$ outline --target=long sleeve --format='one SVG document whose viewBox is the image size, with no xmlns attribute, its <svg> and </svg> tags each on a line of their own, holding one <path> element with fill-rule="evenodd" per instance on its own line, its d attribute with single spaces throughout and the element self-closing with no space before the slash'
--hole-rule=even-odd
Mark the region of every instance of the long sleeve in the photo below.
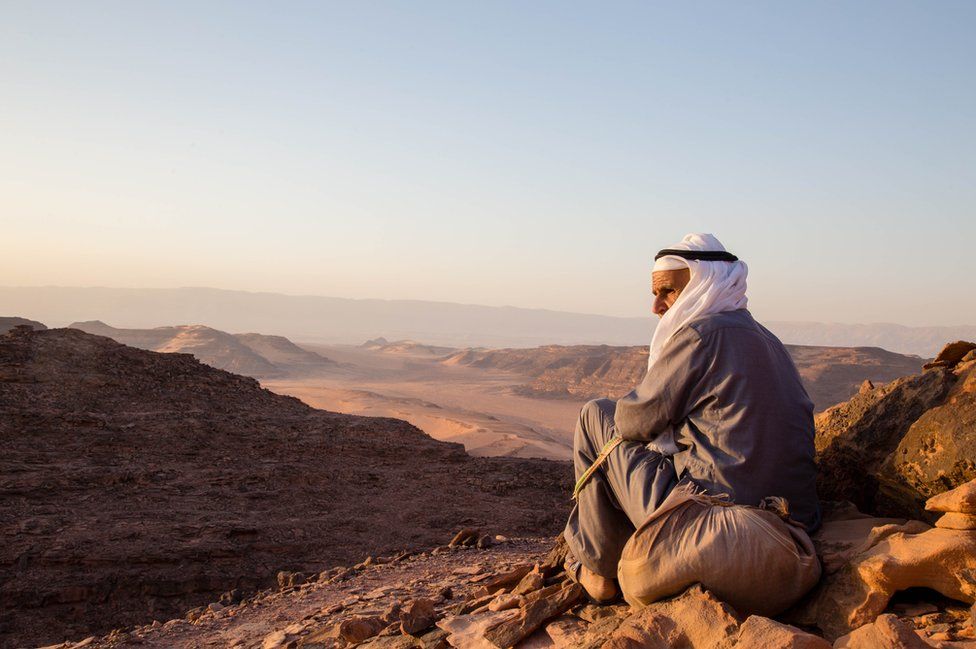
<svg viewBox="0 0 976 649">
<path fill-rule="evenodd" d="M 614 418 L 617 431 L 624 440 L 649 442 L 688 416 L 689 397 L 702 378 L 710 359 L 700 336 L 693 327 L 685 327 L 676 332 L 664 346 L 656 363 L 636 388 L 618 401 Z"/>
</svg>

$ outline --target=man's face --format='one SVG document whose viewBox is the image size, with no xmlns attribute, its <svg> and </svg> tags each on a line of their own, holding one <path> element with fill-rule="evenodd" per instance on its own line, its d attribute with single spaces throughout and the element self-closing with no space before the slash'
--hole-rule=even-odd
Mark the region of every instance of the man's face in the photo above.
<svg viewBox="0 0 976 649">
<path fill-rule="evenodd" d="M 674 304 L 681 292 L 690 281 L 690 269 L 685 269 L 652 272 L 652 292 L 654 296 L 653 312 L 660 317 Z"/>
</svg>

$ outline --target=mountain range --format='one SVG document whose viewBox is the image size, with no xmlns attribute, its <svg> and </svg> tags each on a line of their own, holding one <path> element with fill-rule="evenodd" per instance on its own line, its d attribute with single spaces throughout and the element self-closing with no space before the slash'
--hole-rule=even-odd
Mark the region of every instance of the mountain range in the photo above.
<svg viewBox="0 0 976 649">
<path fill-rule="evenodd" d="M 385 336 L 390 339 L 411 339 L 427 344 L 460 347 L 529 347 L 548 344 L 586 344 L 647 345 L 655 322 L 649 317 L 615 317 L 523 308 L 484 306 L 431 301 L 359 299 L 246 292 L 206 288 L 147 289 L 51 287 L 0 287 L 0 312 L 13 313 L 61 327 L 75 321 L 100 319 L 127 328 L 149 328 L 172 322 L 192 322 L 228 331 L 257 331 L 287 337 L 299 342 L 358 344 L 365 337 Z M 931 358 L 947 340 L 976 338 L 976 326 L 909 327 L 895 324 L 850 324 L 764 321 L 785 343 L 850 347 L 871 346 Z"/>
</svg>

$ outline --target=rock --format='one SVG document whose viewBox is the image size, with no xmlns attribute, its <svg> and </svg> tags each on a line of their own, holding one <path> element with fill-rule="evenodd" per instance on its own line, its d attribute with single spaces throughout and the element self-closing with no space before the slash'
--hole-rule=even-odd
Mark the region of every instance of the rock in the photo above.
<svg viewBox="0 0 976 649">
<path fill-rule="evenodd" d="M 409 635 L 415 635 L 433 626 L 436 620 L 435 606 L 432 600 L 425 598 L 412 599 L 404 605 L 400 612 L 400 629 L 401 633 Z"/>
<path fill-rule="evenodd" d="M 634 647 L 659 648 L 663 649 L 678 646 L 690 649 L 711 649 L 730 643 L 735 636 L 739 625 L 735 611 L 696 584 L 677 597 L 651 604 L 634 613 L 622 623 L 603 646 L 606 649 L 622 649 Z"/>
<path fill-rule="evenodd" d="M 531 593 L 535 598 L 529 601 L 520 609 L 517 617 L 499 622 L 490 626 L 485 630 L 484 637 L 498 647 L 512 647 L 539 629 L 544 622 L 563 613 L 583 599 L 583 589 L 579 584 L 573 583 L 565 587 L 557 586 Z"/>
<path fill-rule="evenodd" d="M 449 633 L 448 641 L 452 647 L 462 647 L 466 649 L 499 649 L 484 637 L 484 633 L 490 626 L 520 617 L 517 609 L 510 609 L 497 612 L 486 612 L 453 616 L 445 618 L 437 622 L 437 626 Z"/>
<path fill-rule="evenodd" d="M 475 545 L 479 539 L 481 535 L 479 530 L 472 528 L 461 528 L 454 536 L 448 545 L 449 547 L 468 546 Z"/>
<path fill-rule="evenodd" d="M 936 357 L 930 362 L 923 366 L 926 369 L 938 366 L 947 366 L 952 367 L 965 359 L 976 347 L 976 343 L 964 341 L 957 341 L 946 344 Z"/>
<path fill-rule="evenodd" d="M 279 630 L 266 635 L 262 642 L 262 649 L 277 649 L 284 643 L 287 637 L 284 631 Z"/>
<path fill-rule="evenodd" d="M 478 539 L 477 544 L 477 548 L 482 549 L 486 549 L 491 547 L 494 545 L 494 541 L 490 535 L 483 535 Z"/>
<path fill-rule="evenodd" d="M 573 649 L 599 649 L 607 643 L 619 627 L 630 614 L 628 606 L 625 612 L 601 618 L 587 627 L 586 632 L 579 640 Z"/>
<path fill-rule="evenodd" d="M 790 614 L 790 621 L 820 628 L 828 639 L 833 639 L 871 622 L 884 611 L 891 597 L 898 591 L 915 587 L 930 588 L 949 598 L 969 603 L 976 601 L 976 533 L 935 528 L 918 533 L 898 531 L 908 526 L 884 525 L 873 529 L 867 541 L 859 546 L 847 562 L 828 573 L 814 592 Z M 883 541 L 872 540 L 883 536 Z"/>
<path fill-rule="evenodd" d="M 337 628 L 338 636 L 351 643 L 363 642 L 379 633 L 385 626 L 384 621 L 379 617 L 373 617 L 354 616 L 339 623 Z"/>
<path fill-rule="evenodd" d="M 780 623 L 762 616 L 752 615 L 739 627 L 738 632 L 733 641 L 722 648 L 738 647 L 742 649 L 830 649 L 831 644 L 821 637 L 804 631 L 796 627 Z"/>
<path fill-rule="evenodd" d="M 935 523 L 936 527 L 945 529 L 958 530 L 976 530 L 976 515 L 950 512 L 940 517 Z"/>
<path fill-rule="evenodd" d="M 833 645 L 834 649 L 931 649 L 931 645 L 922 640 L 915 632 L 893 615 L 887 614 L 878 617 L 874 622 L 863 625 L 852 632 L 837 639 Z"/>
<path fill-rule="evenodd" d="M 518 583 L 534 568 L 529 564 L 524 564 L 506 572 L 495 576 L 487 580 L 475 591 L 474 595 L 479 597 L 496 593 L 500 590 L 505 589 Z"/>
<path fill-rule="evenodd" d="M 556 537 L 554 545 L 540 565 L 539 568 L 543 575 L 548 577 L 562 570 L 568 554 L 568 546 L 563 535 L 561 533 Z"/>
<path fill-rule="evenodd" d="M 878 478 L 882 486 L 883 497 L 892 503 L 892 510 L 900 506 L 907 515 L 930 521 L 932 516 L 920 507 L 927 499 L 976 479 L 976 365 L 960 374 L 942 402 L 930 408 L 914 421 L 891 455 L 879 470 Z M 929 370 L 926 374 L 944 373 L 953 376 L 942 369 Z"/>
<path fill-rule="evenodd" d="M 856 395 L 848 401 L 817 415 L 815 444 L 818 455 L 818 493 L 821 499 L 832 501 L 851 501 L 862 511 L 888 515 L 906 515 L 906 505 L 893 506 L 886 504 L 887 510 L 876 509 L 881 482 L 877 476 L 882 466 L 895 451 L 915 421 L 930 409 L 942 404 L 956 380 L 953 374 L 940 367 L 923 373 L 898 379 L 876 388 Z M 912 501 L 915 495 L 909 494 L 908 500 Z M 914 516 L 913 509 L 907 515 Z"/>
<path fill-rule="evenodd" d="M 518 595 L 502 593 L 498 595 L 488 603 L 488 609 L 492 611 L 497 611 L 518 608 L 524 604 L 524 598 Z"/>
<path fill-rule="evenodd" d="M 524 595 L 543 587 L 545 581 L 537 566 L 535 569 L 524 576 L 513 589 L 512 592 L 515 595 Z"/>
<path fill-rule="evenodd" d="M 305 583 L 309 577 L 305 574 L 300 572 L 280 571 L 277 574 L 277 581 L 279 588 L 286 588 L 296 586 Z"/>
<path fill-rule="evenodd" d="M 604 618 L 614 616 L 624 616 L 629 615 L 630 611 L 629 606 L 625 604 L 605 605 L 587 604 L 575 610 L 575 615 L 581 619 L 590 623 L 594 623 Z"/>
<path fill-rule="evenodd" d="M 243 595 L 240 589 L 234 589 L 224 593 L 220 596 L 219 603 L 228 606 L 240 603 L 243 599 Z"/>
<path fill-rule="evenodd" d="M 576 617 L 568 615 L 564 615 L 546 624 L 545 630 L 548 635 L 557 649 L 571 649 L 577 647 L 579 641 L 585 634 L 588 624 Z"/>
<path fill-rule="evenodd" d="M 972 480 L 952 489 L 938 494 L 928 499 L 924 508 L 929 511 L 972 514 L 976 514 L 976 480 Z"/>
</svg>

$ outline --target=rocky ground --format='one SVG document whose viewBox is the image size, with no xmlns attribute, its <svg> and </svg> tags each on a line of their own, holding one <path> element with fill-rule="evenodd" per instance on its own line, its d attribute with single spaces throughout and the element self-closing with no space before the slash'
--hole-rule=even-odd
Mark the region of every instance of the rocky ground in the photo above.
<svg viewBox="0 0 976 649">
<path fill-rule="evenodd" d="M 693 649 L 790 649 L 872 649 L 894 647 L 957 649 L 976 648 L 975 607 L 921 586 L 934 586 L 932 574 L 949 574 L 947 561 L 915 549 L 904 552 L 890 544 L 967 549 L 968 557 L 955 565 L 966 570 L 974 566 L 976 530 L 952 531 L 910 521 L 870 518 L 845 505 L 830 508 L 823 530 L 814 537 L 826 571 L 824 582 L 797 606 L 775 619 L 737 612 L 700 585 L 643 608 L 632 608 L 621 602 L 601 606 L 587 602 L 579 586 L 568 580 L 562 569 L 565 547 L 556 540 L 496 538 L 488 545 L 479 530 L 462 530 L 449 545 L 416 554 L 369 558 L 359 564 L 314 575 L 279 574 L 279 586 L 243 600 L 233 591 L 206 607 L 191 610 L 183 617 L 57 645 L 64 648 L 165 647 L 206 647 L 343 649 L 351 646 L 378 649 L 471 649 L 528 648 L 607 649 L 683 647 Z M 976 506 L 976 482 L 968 490 Z M 891 561 L 878 563 L 877 556 L 891 556 Z"/>
<path fill-rule="evenodd" d="M 773 619 L 734 609 L 711 594 L 706 573 L 696 585 L 644 607 L 590 604 L 564 573 L 562 544 L 550 540 L 565 518 L 568 467 L 554 463 L 469 458 L 455 445 L 437 443 L 403 422 L 334 415 L 260 389 L 255 381 L 203 366 L 185 354 L 163 355 L 122 347 L 106 339 L 66 330 L 36 331 L 21 326 L 0 339 L 0 434 L 4 444 L 0 482 L 0 589 L 5 607 L 0 623 L 9 647 L 71 639 L 60 647 L 113 647 L 410 648 L 603 647 L 731 647 L 867 649 L 877 647 L 976 648 L 976 481 L 972 461 L 976 344 L 951 344 L 921 373 L 878 387 L 866 383 L 859 395 L 818 418 L 817 443 L 826 516 L 813 540 L 824 571 L 818 585 L 795 606 Z"/>
<path fill-rule="evenodd" d="M 70 329 L 35 330 L 19 326 L 0 337 L 0 607 L 0 647 L 39 645 L 157 619 L 171 619 L 234 588 L 249 594 L 274 582 L 277 571 L 318 571 L 359 561 L 366 555 L 434 547 L 462 525 L 488 526 L 502 534 L 555 534 L 564 522 L 573 478 L 568 463 L 469 457 L 460 445 L 439 442 L 400 420 L 349 416 L 315 410 L 296 399 L 264 391 L 255 380 L 208 367 L 187 354 L 161 354 L 123 346 L 111 340 Z"/>
</svg>

